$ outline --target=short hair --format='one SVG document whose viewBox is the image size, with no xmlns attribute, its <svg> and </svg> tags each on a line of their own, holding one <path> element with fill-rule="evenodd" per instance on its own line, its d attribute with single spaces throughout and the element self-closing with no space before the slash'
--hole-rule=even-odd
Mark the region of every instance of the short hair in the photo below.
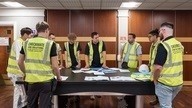
<svg viewBox="0 0 192 108">
<path fill-rule="evenodd" d="M 136 36 L 134 33 L 130 33 L 127 35 L 132 35 L 135 40 Z"/>
<path fill-rule="evenodd" d="M 153 36 L 159 37 L 159 28 L 158 30 L 157 28 L 153 30 L 148 33 L 151 34 Z"/>
<path fill-rule="evenodd" d="M 24 27 L 26 28 L 22 28 L 20 31 L 21 36 L 22 36 L 26 33 L 28 35 L 32 33 L 33 32 L 32 29 L 28 28 L 30 27 Z"/>
<path fill-rule="evenodd" d="M 69 33 L 68 35 L 68 39 L 71 40 L 75 40 L 77 37 L 78 36 L 74 33 Z"/>
<path fill-rule="evenodd" d="M 92 32 L 91 35 L 91 37 L 92 39 L 95 35 L 99 35 L 98 34 L 97 32 Z"/>
<path fill-rule="evenodd" d="M 45 32 L 45 30 L 49 28 L 49 24 L 47 22 L 43 21 L 44 22 L 38 22 L 36 25 L 36 29 L 38 33 L 41 32 Z"/>
<path fill-rule="evenodd" d="M 53 33 L 49 33 L 49 36 L 54 35 L 56 34 Z"/>
<path fill-rule="evenodd" d="M 175 26 L 171 23 L 169 22 L 165 22 L 161 24 L 161 27 L 167 27 L 173 29 L 174 27 Z"/>
</svg>

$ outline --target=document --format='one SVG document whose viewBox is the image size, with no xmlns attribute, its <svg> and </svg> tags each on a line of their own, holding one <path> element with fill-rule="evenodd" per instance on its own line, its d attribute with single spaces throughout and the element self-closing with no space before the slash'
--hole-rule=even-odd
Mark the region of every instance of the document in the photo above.
<svg viewBox="0 0 192 108">
<path fill-rule="evenodd" d="M 118 71 L 121 69 L 119 68 L 110 68 L 111 70 Z"/>
<path fill-rule="evenodd" d="M 82 68 L 79 70 L 83 71 L 87 71 L 91 69 L 89 68 Z"/>
<path fill-rule="evenodd" d="M 85 71 L 79 70 L 72 70 L 73 73 L 81 73 Z"/>
<path fill-rule="evenodd" d="M 86 76 L 84 80 L 87 81 L 108 81 L 110 79 L 106 76 Z"/>
<path fill-rule="evenodd" d="M 131 72 L 127 69 L 121 69 L 118 71 L 123 72 Z"/>
<path fill-rule="evenodd" d="M 114 81 L 137 81 L 135 79 L 130 77 L 124 76 L 114 76 L 109 78 L 111 79 L 109 80 Z"/>
<path fill-rule="evenodd" d="M 82 73 L 94 73 L 99 71 L 88 70 L 90 71 L 85 71 Z"/>
<path fill-rule="evenodd" d="M 94 75 L 106 75 L 102 72 L 100 72 L 96 71 L 95 73 L 94 71 Z"/>
</svg>

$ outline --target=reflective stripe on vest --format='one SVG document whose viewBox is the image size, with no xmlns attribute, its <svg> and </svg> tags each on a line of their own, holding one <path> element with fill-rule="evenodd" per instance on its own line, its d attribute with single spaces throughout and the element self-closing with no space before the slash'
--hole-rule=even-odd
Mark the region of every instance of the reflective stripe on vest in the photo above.
<svg viewBox="0 0 192 108">
<path fill-rule="evenodd" d="M 69 45 L 70 43 L 69 42 L 65 42 L 64 45 L 67 52 L 67 64 L 70 68 L 72 65 L 70 54 Z M 79 43 L 80 42 L 75 42 L 74 45 L 74 54 L 76 58 L 76 61 L 78 61 L 79 57 L 78 51 L 77 50 Z"/>
<path fill-rule="evenodd" d="M 128 67 L 132 68 L 136 68 L 138 63 L 137 59 L 137 55 L 136 52 L 139 45 L 140 47 L 140 44 L 136 42 L 135 41 L 131 48 L 129 52 L 128 49 L 128 48 L 130 44 L 128 42 L 126 43 L 125 44 L 123 51 L 123 58 L 122 56 L 123 60 L 124 60 L 127 53 L 128 53 L 128 62 L 127 63 Z"/>
<path fill-rule="evenodd" d="M 26 76 L 25 80 L 28 82 L 33 82 L 31 83 L 39 82 L 43 82 L 48 81 L 54 77 L 51 66 L 50 57 L 51 48 L 53 44 L 53 41 L 44 38 L 38 37 L 30 39 L 24 43 L 25 61 Z"/>
<path fill-rule="evenodd" d="M 93 50 L 92 42 L 91 40 L 88 44 L 89 48 L 89 65 L 91 66 L 93 59 L 93 55 L 94 51 Z M 102 65 L 103 61 L 103 56 L 102 51 L 103 45 L 103 41 L 99 41 L 99 45 L 98 49 L 100 57 L 100 62 Z"/>
<path fill-rule="evenodd" d="M 16 52 L 13 50 L 19 50 L 17 49 L 13 49 L 14 46 L 13 45 L 15 45 L 15 41 L 18 41 L 21 47 L 22 45 L 23 40 L 21 38 L 17 38 L 19 39 L 15 40 L 13 44 L 12 43 L 12 46 L 9 58 L 8 62 L 7 71 L 8 73 L 17 74 L 23 74 L 23 71 L 22 73 L 17 63 L 16 56 Z"/>
<path fill-rule="evenodd" d="M 156 55 L 157 51 L 157 48 L 160 42 L 158 40 L 156 43 L 151 45 L 149 55 L 149 65 L 151 72 L 153 70 L 153 66 Z M 153 47 L 154 47 L 154 48 L 153 49 Z"/>
<path fill-rule="evenodd" d="M 176 39 L 172 38 L 170 39 L 169 39 L 163 42 L 161 42 L 163 46 L 164 46 L 167 51 L 167 59 L 164 65 L 163 64 L 163 68 L 161 72 L 160 77 L 158 80 L 160 82 L 166 85 L 171 86 L 177 86 L 182 84 L 183 82 L 183 53 L 184 49 L 180 42 L 179 43 Z"/>
<path fill-rule="evenodd" d="M 50 71 L 46 71 L 42 70 L 44 71 L 36 70 L 26 70 L 28 74 L 29 73 L 33 74 L 44 75 L 51 74 Z"/>
</svg>

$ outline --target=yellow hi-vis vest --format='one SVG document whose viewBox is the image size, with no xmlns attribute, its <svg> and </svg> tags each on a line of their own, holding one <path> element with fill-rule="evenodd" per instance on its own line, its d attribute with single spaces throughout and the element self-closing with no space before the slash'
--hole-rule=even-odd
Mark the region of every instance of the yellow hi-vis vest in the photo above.
<svg viewBox="0 0 192 108">
<path fill-rule="evenodd" d="M 91 66 L 93 59 L 93 55 L 94 51 L 93 50 L 92 41 L 90 41 L 89 43 L 88 41 L 89 51 L 89 65 Z M 98 49 L 100 56 L 100 62 L 102 65 L 103 61 L 103 56 L 102 51 L 103 45 L 103 41 L 99 41 L 99 45 Z"/>
<path fill-rule="evenodd" d="M 160 42 L 158 40 L 155 44 L 151 44 L 149 55 L 149 67 L 151 71 L 153 70 L 153 66 L 156 55 L 157 51 L 157 48 Z M 153 49 L 153 47 L 154 47 L 154 48 Z"/>
<path fill-rule="evenodd" d="M 163 68 L 160 74 L 160 78 L 158 80 L 159 82 L 169 86 L 177 86 L 182 84 L 183 82 L 183 54 L 184 48 L 181 43 L 174 38 L 172 38 L 163 42 L 161 42 L 163 46 L 164 46 L 167 51 L 167 58 L 165 64 L 164 63 Z"/>
<path fill-rule="evenodd" d="M 129 54 L 128 60 L 129 60 L 127 63 L 128 67 L 131 68 L 136 68 L 138 64 L 137 57 L 137 52 L 136 54 L 137 50 L 137 48 L 141 45 L 139 43 L 135 42 L 134 43 L 131 49 L 130 48 L 130 52 L 128 52 L 128 48 L 130 44 L 128 42 L 126 43 L 125 44 L 123 51 L 123 56 L 122 57 L 124 61 L 127 51 Z"/>
<path fill-rule="evenodd" d="M 11 52 L 9 56 L 8 64 L 7 71 L 9 73 L 18 75 L 18 74 L 22 75 L 20 74 L 24 74 L 23 73 L 20 69 L 18 65 L 18 63 L 16 59 L 16 52 L 13 50 L 16 50 L 12 47 L 14 47 L 14 42 L 12 45 Z M 17 39 L 20 45 L 22 46 L 23 40 L 20 38 Z"/>
<path fill-rule="evenodd" d="M 53 41 L 44 38 L 38 37 L 30 39 L 25 42 L 24 42 L 23 46 L 25 54 L 25 71 L 26 76 L 25 81 L 30 83 L 41 82 L 48 82 L 52 79 L 54 78 L 53 70 L 52 70 L 51 66 L 50 57 L 50 53 L 53 42 Z"/>
<path fill-rule="evenodd" d="M 64 45 L 67 52 L 67 64 L 70 68 L 72 65 L 72 63 L 70 55 L 69 46 L 70 43 L 69 42 L 65 42 Z M 74 45 L 74 54 L 76 58 L 77 62 L 79 59 L 79 54 L 77 50 L 79 43 L 80 42 L 75 42 Z"/>
</svg>

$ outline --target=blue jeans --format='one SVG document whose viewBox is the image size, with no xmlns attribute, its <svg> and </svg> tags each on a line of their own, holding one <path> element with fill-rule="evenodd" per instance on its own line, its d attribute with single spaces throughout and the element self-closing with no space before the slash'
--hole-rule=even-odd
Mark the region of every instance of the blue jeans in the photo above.
<svg viewBox="0 0 192 108">
<path fill-rule="evenodd" d="M 169 86 L 167 86 L 158 82 L 159 83 L 155 84 L 155 92 L 158 97 L 160 105 L 160 108 L 172 108 L 172 102 L 175 97 L 181 89 L 182 87 L 182 85 L 173 87 Z"/>
</svg>

